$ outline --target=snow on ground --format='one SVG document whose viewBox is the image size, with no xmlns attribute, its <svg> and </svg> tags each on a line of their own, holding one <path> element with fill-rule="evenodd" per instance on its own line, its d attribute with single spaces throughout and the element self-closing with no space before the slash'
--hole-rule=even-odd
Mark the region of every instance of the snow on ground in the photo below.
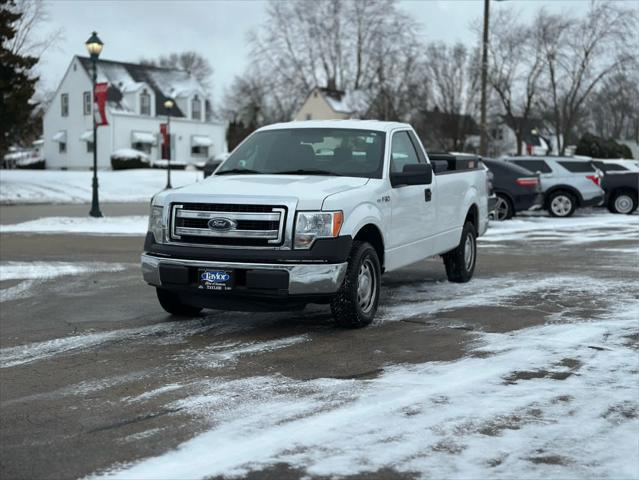
<svg viewBox="0 0 639 480">
<path fill-rule="evenodd" d="M 637 240 L 639 236 L 639 215 L 624 215 L 612 214 L 602 211 L 585 211 L 569 218 L 556 218 L 549 216 L 524 216 L 501 222 L 491 221 L 486 235 L 480 238 L 480 242 L 496 242 L 515 241 L 552 242 L 556 244 L 575 245 L 617 240 Z"/>
<path fill-rule="evenodd" d="M 0 282 L 20 280 L 17 284 L 7 288 L 0 289 L 0 303 L 7 301 L 31 297 L 34 293 L 34 288 L 38 284 L 60 276 L 75 275 L 96 272 L 115 272 L 124 270 L 124 265 L 115 263 L 91 262 L 78 263 L 58 262 L 2 262 L 0 265 Z"/>
<path fill-rule="evenodd" d="M 375 379 L 323 379 L 300 381 L 279 375 L 199 382 L 201 390 L 170 405 L 208 420 L 214 428 L 182 444 L 178 449 L 103 473 L 106 478 L 206 478 L 218 475 L 242 477 L 248 473 L 284 462 L 309 474 L 327 476 L 360 475 L 386 468 L 433 478 L 636 478 L 639 474 L 635 451 L 639 426 L 639 360 L 632 340 L 639 330 L 639 301 L 636 289 L 621 281 L 590 277 L 578 294 L 596 296 L 605 306 L 595 318 L 581 319 L 575 316 L 562 322 L 502 333 L 478 333 L 469 355 L 457 361 L 389 366 Z M 488 298 L 480 299 L 470 304 L 485 304 Z"/>
<path fill-rule="evenodd" d="M 23 170 L 3 170 L 0 174 L 0 204 L 55 203 L 90 203 L 92 192 L 92 172 L 86 171 Z M 113 171 L 107 170 L 98 172 L 100 202 L 149 202 L 154 194 L 165 188 L 167 174 L 165 169 L 133 169 L 129 170 Z M 172 186 L 177 187 L 203 180 L 203 174 L 199 171 L 176 170 L 171 172 Z"/>
<path fill-rule="evenodd" d="M 146 234 L 148 225 L 148 217 L 141 215 L 135 216 L 120 216 L 96 218 L 92 217 L 45 217 L 34 220 L 12 225 L 0 225 L 0 233 L 58 234 L 118 235 L 127 235 L 142 236 Z"/>
<path fill-rule="evenodd" d="M 178 339 L 187 336 L 203 332 L 211 327 L 198 320 L 186 321 L 180 321 L 160 323 L 142 327 L 123 329 L 76 335 L 0 349 L 0 368 L 7 368 L 47 359 L 58 355 L 81 350 L 85 350 L 110 343 L 126 340 L 131 341 L 144 340 L 150 337 L 165 336 L 171 336 Z"/>
</svg>

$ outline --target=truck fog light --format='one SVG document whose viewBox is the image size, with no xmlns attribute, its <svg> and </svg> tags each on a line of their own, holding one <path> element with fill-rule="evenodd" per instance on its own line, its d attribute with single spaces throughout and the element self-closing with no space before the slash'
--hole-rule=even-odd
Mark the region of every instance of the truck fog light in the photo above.
<svg viewBox="0 0 639 480">
<path fill-rule="evenodd" d="M 343 211 L 335 211 L 333 212 L 298 212 L 296 219 L 294 243 L 294 248 L 299 249 L 309 249 L 317 238 L 333 238 L 338 236 L 343 222 Z"/>
</svg>

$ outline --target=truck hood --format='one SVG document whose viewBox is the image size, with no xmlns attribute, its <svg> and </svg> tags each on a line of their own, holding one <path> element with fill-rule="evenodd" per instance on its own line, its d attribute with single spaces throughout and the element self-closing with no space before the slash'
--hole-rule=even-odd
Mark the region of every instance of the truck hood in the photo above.
<svg viewBox="0 0 639 480">
<path fill-rule="evenodd" d="M 240 197 L 246 199 L 254 198 L 259 203 L 271 202 L 279 198 L 284 199 L 297 200 L 297 210 L 320 210 L 325 197 L 360 187 L 368 182 L 368 178 L 311 175 L 243 175 L 232 175 L 212 176 L 200 182 L 160 193 L 154 199 L 154 204 L 166 204 L 174 202 L 215 202 L 217 197 Z"/>
</svg>

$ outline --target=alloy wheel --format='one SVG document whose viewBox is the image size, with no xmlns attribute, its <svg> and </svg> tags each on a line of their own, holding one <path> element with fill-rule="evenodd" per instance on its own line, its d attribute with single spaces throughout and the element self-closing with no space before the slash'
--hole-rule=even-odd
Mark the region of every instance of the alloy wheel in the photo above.
<svg viewBox="0 0 639 480">
<path fill-rule="evenodd" d="M 558 195 L 552 199 L 551 206 L 552 212 L 556 215 L 561 217 L 565 216 L 569 214 L 572 208 L 572 200 L 568 197 L 564 195 Z"/>
</svg>

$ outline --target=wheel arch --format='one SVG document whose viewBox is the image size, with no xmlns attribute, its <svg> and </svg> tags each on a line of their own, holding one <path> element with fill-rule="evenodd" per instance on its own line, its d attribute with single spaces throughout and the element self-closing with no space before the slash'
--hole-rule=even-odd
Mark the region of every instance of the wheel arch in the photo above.
<svg viewBox="0 0 639 480">
<path fill-rule="evenodd" d="M 550 187 L 544 194 L 544 202 L 545 208 L 549 207 L 548 201 L 551 195 L 559 191 L 565 191 L 572 194 L 577 199 L 577 208 L 582 204 L 583 198 L 581 194 L 575 187 L 565 184 L 560 184 Z"/>
<path fill-rule="evenodd" d="M 385 253 L 385 246 L 383 235 L 380 228 L 373 223 L 367 223 L 359 228 L 353 239 L 357 241 L 364 241 L 370 243 L 375 249 L 381 264 L 382 270 L 384 269 Z"/>
<path fill-rule="evenodd" d="M 478 232 L 479 230 L 479 209 L 476 203 L 472 203 L 468 209 L 464 220 L 464 224 L 470 221 Z"/>
</svg>

